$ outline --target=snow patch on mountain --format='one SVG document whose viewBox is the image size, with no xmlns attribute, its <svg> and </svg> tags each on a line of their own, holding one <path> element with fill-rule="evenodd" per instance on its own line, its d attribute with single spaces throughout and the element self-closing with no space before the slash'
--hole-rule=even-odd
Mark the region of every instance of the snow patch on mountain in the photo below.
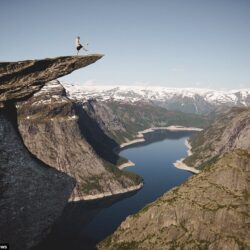
<svg viewBox="0 0 250 250">
<path fill-rule="evenodd" d="M 149 100 L 163 100 L 175 97 L 190 98 L 195 99 L 196 96 L 202 96 L 207 102 L 224 103 L 230 102 L 235 104 L 241 99 L 242 104 L 246 105 L 243 100 L 250 97 L 250 89 L 224 91 L 218 90 L 207 89 L 189 88 L 177 88 L 155 87 L 129 86 L 109 86 L 105 85 L 101 86 L 99 85 L 83 86 L 66 83 L 62 83 L 70 96 L 79 99 L 98 98 L 103 100 L 112 98 L 116 100 L 121 100 L 128 99 L 131 101 L 137 101 L 142 99 Z"/>
</svg>

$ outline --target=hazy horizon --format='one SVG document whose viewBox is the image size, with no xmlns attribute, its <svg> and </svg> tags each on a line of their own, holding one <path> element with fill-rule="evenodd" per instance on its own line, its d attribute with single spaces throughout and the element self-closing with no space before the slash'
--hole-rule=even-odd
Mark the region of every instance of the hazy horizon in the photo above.
<svg viewBox="0 0 250 250">
<path fill-rule="evenodd" d="M 77 71 L 61 79 L 70 82 L 95 82 L 99 84 L 124 85 L 136 85 L 159 86 L 173 88 L 243 89 L 250 88 L 250 1 L 246 0 L 237 1 L 231 0 L 213 0 L 209 1 L 191 0 L 159 0 L 155 1 L 145 0 L 125 1 L 109 0 L 105 1 L 89 0 L 82 1 L 78 0 L 46 0 L 42 1 L 26 0 L 22 1 L 13 0 L 0 2 L 0 32 L 1 36 L 0 49 L 1 61 L 11 61 L 76 54 L 74 43 L 75 37 L 79 35 L 83 44 L 88 42 L 89 53 L 100 53 L 105 55 L 102 59 L 86 68 Z"/>
<path fill-rule="evenodd" d="M 82 87 L 100 87 L 100 88 L 122 87 L 147 88 L 158 88 L 177 89 L 187 89 L 206 90 L 225 91 L 243 90 L 247 90 L 250 91 L 250 86 L 248 87 L 228 88 L 218 88 L 198 87 L 192 86 L 194 87 L 172 87 L 165 85 L 148 84 L 140 83 L 132 83 L 122 84 L 116 83 L 112 84 L 106 83 L 101 83 L 88 81 L 84 82 L 76 82 L 65 79 L 65 77 L 64 77 L 57 79 L 63 84 L 71 84 L 76 85 Z"/>
</svg>

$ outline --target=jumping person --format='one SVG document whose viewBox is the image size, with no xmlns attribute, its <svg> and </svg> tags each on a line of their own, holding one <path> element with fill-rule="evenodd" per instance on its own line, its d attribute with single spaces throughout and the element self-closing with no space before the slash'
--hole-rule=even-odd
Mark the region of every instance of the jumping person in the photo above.
<svg viewBox="0 0 250 250">
<path fill-rule="evenodd" d="M 82 50 L 82 47 L 84 51 L 87 51 L 86 47 L 85 49 L 84 47 L 80 42 L 80 38 L 78 35 L 76 38 L 75 44 L 77 51 L 77 56 L 81 48 Z"/>
</svg>

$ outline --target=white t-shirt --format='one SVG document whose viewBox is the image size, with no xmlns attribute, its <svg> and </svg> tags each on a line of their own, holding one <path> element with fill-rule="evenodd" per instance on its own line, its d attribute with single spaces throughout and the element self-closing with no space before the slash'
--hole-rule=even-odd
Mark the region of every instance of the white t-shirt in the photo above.
<svg viewBox="0 0 250 250">
<path fill-rule="evenodd" d="M 75 41 L 75 45 L 76 47 L 80 46 L 80 38 L 77 37 Z"/>
</svg>

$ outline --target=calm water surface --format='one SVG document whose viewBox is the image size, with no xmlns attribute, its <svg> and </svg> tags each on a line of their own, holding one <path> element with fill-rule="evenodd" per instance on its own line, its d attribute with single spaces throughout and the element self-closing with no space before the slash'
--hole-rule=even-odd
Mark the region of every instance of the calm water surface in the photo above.
<svg viewBox="0 0 250 250">
<path fill-rule="evenodd" d="M 146 205 L 155 200 L 168 190 L 183 183 L 192 174 L 188 171 L 180 170 L 174 167 L 173 163 L 177 160 L 186 156 L 187 149 L 184 143 L 187 138 L 191 135 L 191 132 L 178 132 L 158 131 L 153 133 L 149 133 L 145 135 L 146 142 L 140 145 L 135 145 L 120 152 L 121 155 L 134 162 L 135 166 L 126 168 L 126 171 L 135 172 L 144 178 L 144 187 L 140 190 L 130 194 L 89 202 L 72 202 L 65 210 L 61 220 L 55 227 L 44 248 L 49 249 L 55 248 L 66 249 L 80 250 L 78 249 L 94 249 L 94 245 L 98 242 L 102 240 L 113 232 L 127 216 L 137 212 Z"/>
</svg>

